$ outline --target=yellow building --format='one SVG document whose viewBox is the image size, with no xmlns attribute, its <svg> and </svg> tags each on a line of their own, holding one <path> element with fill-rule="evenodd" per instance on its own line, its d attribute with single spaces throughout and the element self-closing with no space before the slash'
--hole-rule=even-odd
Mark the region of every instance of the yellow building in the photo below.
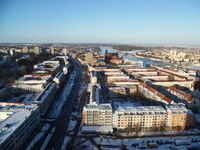
<svg viewBox="0 0 200 150">
<path fill-rule="evenodd" d="M 186 127 L 188 115 L 188 110 L 182 105 L 168 105 L 164 107 L 160 106 L 141 106 L 121 107 L 117 107 L 114 112 L 112 112 L 112 108 L 110 104 L 103 104 L 99 105 L 95 104 L 88 104 L 83 110 L 82 117 L 82 121 L 83 125 L 88 126 L 111 126 L 119 132 L 123 132 L 125 131 L 129 132 L 152 131 L 154 132 L 159 131 L 177 131 L 184 130 Z"/>
<path fill-rule="evenodd" d="M 188 111 L 187 110 L 184 106 L 180 105 L 169 105 L 164 108 L 160 106 L 146 106 L 126 107 L 118 107 L 116 111 L 113 114 L 113 128 L 117 128 L 118 131 L 122 130 L 133 131 L 150 131 L 177 130 L 184 130 L 186 126 L 187 115 Z"/>
<path fill-rule="evenodd" d="M 187 116 L 188 111 L 184 106 L 180 105 L 169 105 L 168 107 L 167 105 L 168 119 L 168 126 L 170 130 L 184 130 L 186 126 Z"/>
<path fill-rule="evenodd" d="M 156 130 L 160 130 L 167 125 L 166 118 L 167 118 L 167 114 L 165 109 L 160 106 L 137 106 L 135 107 L 123 107 L 125 108 L 120 107 L 114 112 L 113 117 L 113 127 L 118 129 L 118 131 L 126 129 L 126 130 L 131 131 L 145 131 Z"/>
</svg>

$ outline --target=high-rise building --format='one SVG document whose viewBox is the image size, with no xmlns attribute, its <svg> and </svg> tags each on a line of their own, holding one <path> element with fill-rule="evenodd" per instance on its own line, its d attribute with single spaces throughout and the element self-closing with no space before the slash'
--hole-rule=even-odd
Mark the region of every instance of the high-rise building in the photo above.
<svg viewBox="0 0 200 150">
<path fill-rule="evenodd" d="M 89 53 L 85 54 L 85 60 L 87 64 L 93 64 L 93 55 L 90 51 Z"/>
<path fill-rule="evenodd" d="M 95 71 L 92 71 L 90 74 L 90 82 L 93 84 L 97 84 L 97 76 Z"/>
<path fill-rule="evenodd" d="M 66 48 L 63 49 L 63 53 L 66 57 L 68 52 Z"/>
<path fill-rule="evenodd" d="M 42 53 L 40 54 L 46 54 L 46 50 L 47 51 L 45 47 L 42 47 L 40 52 Z"/>
<path fill-rule="evenodd" d="M 37 46 L 35 47 L 34 48 L 34 54 L 38 54 L 39 56 L 40 52 L 40 48 Z"/>
<path fill-rule="evenodd" d="M 50 48 L 50 52 L 53 56 L 55 53 L 54 47 L 52 47 Z"/>
<path fill-rule="evenodd" d="M 12 58 L 13 57 L 9 55 L 5 55 L 4 57 L 3 55 L 3 61 L 6 62 L 11 62 Z"/>
<path fill-rule="evenodd" d="M 21 50 L 22 53 L 29 53 L 29 51 L 28 47 L 23 47 Z"/>
<path fill-rule="evenodd" d="M 9 53 L 11 56 L 15 56 L 16 55 L 16 51 L 13 49 L 12 48 L 9 52 Z"/>
</svg>

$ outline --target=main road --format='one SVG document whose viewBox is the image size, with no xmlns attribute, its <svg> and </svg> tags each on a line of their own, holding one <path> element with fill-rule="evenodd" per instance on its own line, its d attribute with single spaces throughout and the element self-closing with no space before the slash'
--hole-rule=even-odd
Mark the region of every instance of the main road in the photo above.
<svg viewBox="0 0 200 150">
<path fill-rule="evenodd" d="M 66 134 L 70 119 L 71 112 L 73 107 L 73 104 L 77 97 L 80 87 L 80 85 L 82 81 L 82 69 L 74 59 L 71 59 L 72 64 L 73 64 L 76 77 L 75 78 L 74 86 L 73 86 L 70 94 L 68 98 L 64 104 L 62 108 L 61 112 L 59 116 L 55 121 L 53 125 L 53 128 L 55 128 L 55 132 L 54 132 L 52 137 L 48 143 L 46 148 L 44 149 L 61 149 L 64 138 Z"/>
</svg>

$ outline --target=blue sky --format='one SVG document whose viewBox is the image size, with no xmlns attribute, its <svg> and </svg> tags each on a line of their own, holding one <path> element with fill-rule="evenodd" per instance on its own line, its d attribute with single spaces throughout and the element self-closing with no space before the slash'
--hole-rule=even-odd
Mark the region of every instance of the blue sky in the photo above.
<svg viewBox="0 0 200 150">
<path fill-rule="evenodd" d="M 200 0 L 0 0 L 0 42 L 74 42 L 123 43 L 156 44 L 200 44 Z"/>
</svg>

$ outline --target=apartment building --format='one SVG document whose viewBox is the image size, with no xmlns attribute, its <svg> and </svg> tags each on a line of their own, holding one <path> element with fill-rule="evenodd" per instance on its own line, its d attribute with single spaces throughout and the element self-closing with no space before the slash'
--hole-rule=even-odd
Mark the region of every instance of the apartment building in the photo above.
<svg viewBox="0 0 200 150">
<path fill-rule="evenodd" d="M 167 92 L 168 91 L 179 98 L 184 100 L 190 103 L 192 100 L 192 94 L 190 93 L 186 93 L 178 89 L 174 86 L 170 86 L 172 87 L 167 88 Z"/>
<path fill-rule="evenodd" d="M 126 89 L 127 88 L 120 86 L 116 87 L 110 87 L 108 88 L 109 92 L 108 90 L 109 94 L 109 98 L 120 98 L 126 96 L 126 92 L 127 94 Z"/>
<path fill-rule="evenodd" d="M 140 84 L 141 83 L 137 80 L 129 80 L 131 81 L 126 81 L 122 82 L 124 81 L 120 82 L 116 82 L 118 81 L 112 83 L 113 86 L 135 86 Z"/>
<path fill-rule="evenodd" d="M 83 108 L 82 117 L 82 121 L 83 125 L 90 126 L 90 125 L 95 126 L 112 126 L 112 108 L 110 104 L 99 104 L 101 105 L 95 104 L 88 104 Z"/>
<path fill-rule="evenodd" d="M 172 100 L 161 93 L 155 89 L 144 83 L 140 83 L 142 84 L 138 85 L 138 92 L 145 97 L 149 99 L 150 99 L 166 104 L 170 104 L 174 103 L 173 100 Z"/>
<path fill-rule="evenodd" d="M 130 131 L 148 131 L 169 130 L 176 130 L 174 131 L 180 130 L 184 130 L 186 126 L 186 123 L 188 111 L 184 106 L 178 105 L 170 105 L 165 108 L 164 108 L 160 106 L 145 106 L 125 107 L 118 107 L 114 113 L 113 114 L 113 128 L 118 128 L 116 129 L 120 132 L 125 130 Z"/>
<path fill-rule="evenodd" d="M 109 71 L 104 73 L 106 76 L 117 76 L 124 75 L 124 73 L 120 71 L 111 71 L 113 72 Z"/>
<path fill-rule="evenodd" d="M 91 104 L 95 103 L 93 104 L 99 104 L 99 94 L 100 86 L 98 86 L 98 84 L 93 85 L 92 83 L 89 88 L 90 95 L 89 98 L 89 103 Z"/>
<path fill-rule="evenodd" d="M 167 126 L 167 121 L 166 123 L 167 117 L 167 113 L 164 108 L 163 108 L 160 106 L 137 106 L 135 107 L 118 107 L 114 113 L 113 114 L 113 127 L 118 129 L 116 130 L 120 131 L 120 130 L 124 131 L 124 129 L 130 131 L 146 131 L 160 129 L 163 127 Z"/>
<path fill-rule="evenodd" d="M 85 54 L 85 60 L 87 64 L 93 64 L 94 62 L 93 53 L 89 52 L 90 53 Z"/>
<path fill-rule="evenodd" d="M 12 86 L 15 88 L 19 90 L 21 89 L 22 90 L 33 91 L 38 92 L 42 92 L 47 85 L 50 81 L 52 77 L 50 74 L 34 74 L 30 75 L 25 75 L 17 80 L 17 82 Z"/>
<path fill-rule="evenodd" d="M 61 66 L 59 61 L 43 61 L 43 62 L 36 65 L 34 65 L 34 70 L 39 71 L 47 71 L 51 74 L 57 73 L 60 69 L 60 65 Z"/>
<path fill-rule="evenodd" d="M 131 81 L 129 77 L 130 76 L 128 76 L 124 74 L 125 75 L 115 76 L 106 76 L 106 83 L 109 85 L 113 83 L 111 82 L 120 82 L 127 81 Z"/>
<path fill-rule="evenodd" d="M 40 115 L 38 106 L 33 104 L 29 105 L 25 105 L 22 103 L 0 103 L 0 149 L 3 150 L 7 150 L 20 149 L 26 141 L 28 137 L 32 134 L 35 128 L 36 128 L 40 121 Z"/>
<path fill-rule="evenodd" d="M 62 85 L 65 81 L 66 77 L 64 73 L 65 72 L 60 72 L 54 77 L 53 81 L 59 86 Z"/>
<path fill-rule="evenodd" d="M 65 75 L 69 74 L 69 73 L 72 69 L 72 65 L 68 62 L 63 68 L 63 71 Z"/>
<path fill-rule="evenodd" d="M 57 84 L 52 82 L 53 83 L 49 83 L 45 88 L 37 97 L 34 101 L 34 102 L 39 106 L 41 115 L 44 115 L 46 112 L 49 106 L 53 100 L 55 96 L 58 89 L 57 86 Z"/>
<path fill-rule="evenodd" d="M 168 116 L 168 126 L 170 130 L 184 130 L 186 126 L 188 110 L 183 106 L 181 105 L 168 105 L 167 107 L 166 105 Z"/>
<path fill-rule="evenodd" d="M 65 65 L 69 63 L 68 61 L 68 57 L 66 56 L 57 56 L 51 59 L 54 61 L 60 61 L 58 62 L 62 65 Z"/>
<path fill-rule="evenodd" d="M 97 84 L 97 78 L 96 71 L 91 71 L 90 76 L 90 83 L 95 84 Z"/>
</svg>

